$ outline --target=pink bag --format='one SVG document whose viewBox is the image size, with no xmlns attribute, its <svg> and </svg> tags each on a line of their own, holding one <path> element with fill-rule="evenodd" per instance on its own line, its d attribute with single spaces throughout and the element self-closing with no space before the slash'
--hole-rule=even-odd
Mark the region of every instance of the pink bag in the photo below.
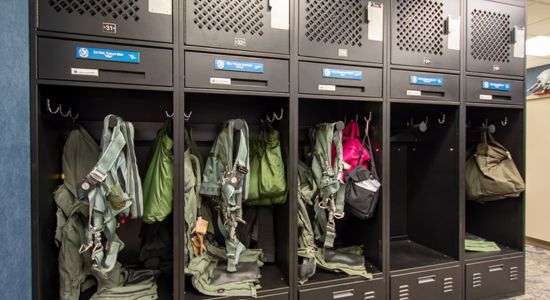
<svg viewBox="0 0 550 300">
<path fill-rule="evenodd" d="M 342 144 L 343 148 L 343 160 L 351 167 L 344 171 L 350 172 L 359 164 L 363 166 L 368 170 L 368 162 L 371 158 L 370 159 L 369 151 L 365 148 L 360 139 L 360 134 L 359 123 L 354 120 L 348 123 L 344 129 L 343 132 Z M 332 161 L 334 161 L 336 152 L 335 145 L 332 145 Z M 359 159 L 361 153 L 361 157 L 359 161 Z"/>
</svg>

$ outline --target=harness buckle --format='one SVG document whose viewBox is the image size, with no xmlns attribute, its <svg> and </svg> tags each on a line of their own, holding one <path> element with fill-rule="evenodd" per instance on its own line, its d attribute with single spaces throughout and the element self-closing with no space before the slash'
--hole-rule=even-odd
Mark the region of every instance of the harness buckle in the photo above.
<svg viewBox="0 0 550 300">
<path fill-rule="evenodd" d="M 101 183 L 102 182 L 106 179 L 107 175 L 102 174 L 96 169 L 98 168 L 94 168 L 89 174 L 92 179 L 97 183 Z"/>
<path fill-rule="evenodd" d="M 339 213 L 334 212 L 333 215 L 334 218 L 336 219 L 340 219 L 344 218 L 345 214 L 345 212 Z"/>
</svg>

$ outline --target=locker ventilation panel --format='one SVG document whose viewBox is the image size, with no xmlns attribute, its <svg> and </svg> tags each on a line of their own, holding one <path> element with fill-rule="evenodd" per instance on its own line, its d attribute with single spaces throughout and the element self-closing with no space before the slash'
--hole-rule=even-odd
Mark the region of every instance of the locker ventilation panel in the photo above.
<svg viewBox="0 0 550 300">
<path fill-rule="evenodd" d="M 423 0 L 397 0 L 397 46 L 401 51 L 422 53 L 432 55 L 443 55 L 444 43 L 444 26 L 443 3 L 435 1 Z"/>
<path fill-rule="evenodd" d="M 409 285 L 400 285 L 399 288 L 399 292 L 398 299 L 401 300 L 409 300 Z"/>
<path fill-rule="evenodd" d="M 510 270 L 510 280 L 513 281 L 518 280 L 519 278 L 518 267 L 511 267 Z"/>
<path fill-rule="evenodd" d="M 449 293 L 454 291 L 454 279 L 451 277 L 447 278 L 444 278 L 443 287 L 443 292 L 445 293 Z"/>
<path fill-rule="evenodd" d="M 511 40 L 511 16 L 506 14 L 491 12 L 483 10 L 474 9 L 471 13 L 471 19 L 470 26 L 471 34 L 470 41 L 471 47 L 470 51 L 473 58 L 478 60 L 494 62 L 509 63 L 510 59 L 511 48 L 510 44 Z"/>
<path fill-rule="evenodd" d="M 49 0 L 49 4 L 57 13 L 63 13 L 81 15 L 100 16 L 107 18 L 138 21 L 139 19 L 138 12 L 140 11 L 139 0 Z"/>
<path fill-rule="evenodd" d="M 193 0 L 193 13 L 194 17 L 193 22 L 197 25 L 199 29 L 218 32 L 223 32 L 235 34 L 245 34 L 255 36 L 262 36 L 264 33 L 264 5 L 261 0 L 243 0 L 239 1 L 231 0 Z"/>
<path fill-rule="evenodd" d="M 310 42 L 334 45 L 340 45 L 361 47 L 362 33 L 361 25 L 365 18 L 364 13 L 365 9 L 363 0 L 341 0 L 337 1 L 315 0 L 306 0 L 305 35 Z"/>
<path fill-rule="evenodd" d="M 376 299 L 376 292 L 374 291 L 369 291 L 364 293 L 364 300 L 372 300 Z"/>
<path fill-rule="evenodd" d="M 482 286 L 482 277 L 481 273 L 474 273 L 472 277 L 472 286 L 473 288 L 477 288 Z"/>
</svg>

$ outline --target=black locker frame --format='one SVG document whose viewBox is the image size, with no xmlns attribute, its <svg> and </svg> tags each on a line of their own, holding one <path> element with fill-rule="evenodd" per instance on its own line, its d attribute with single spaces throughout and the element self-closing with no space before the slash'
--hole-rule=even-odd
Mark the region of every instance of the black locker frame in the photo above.
<svg viewBox="0 0 550 300">
<path fill-rule="evenodd" d="M 175 150 L 175 166 L 183 165 L 184 133 L 185 95 L 189 93 L 196 94 L 208 93 L 250 96 L 254 95 L 282 97 L 288 97 L 288 120 L 290 128 L 298 128 L 299 99 L 305 97 L 310 101 L 321 101 L 334 98 L 351 101 L 372 101 L 372 98 L 359 96 L 305 95 L 299 93 L 299 62 L 309 62 L 371 68 L 382 68 L 382 87 L 383 136 L 390 137 L 390 110 L 391 70 L 416 71 L 460 75 L 459 133 L 460 137 L 459 158 L 459 178 L 464 177 L 464 164 L 466 157 L 465 143 L 467 118 L 466 107 L 490 107 L 513 108 L 505 103 L 468 103 L 466 76 L 490 77 L 496 81 L 523 80 L 524 73 L 513 76 L 477 73 L 467 69 L 467 16 L 467 0 L 460 1 L 461 30 L 460 49 L 460 66 L 424 64 L 423 57 L 414 63 L 396 63 L 391 55 L 393 31 L 391 24 L 392 13 L 390 4 L 385 5 L 382 56 L 382 62 L 354 60 L 308 55 L 300 52 L 300 0 L 290 0 L 290 29 L 286 34 L 289 39 L 284 51 L 209 45 L 205 43 L 186 43 L 186 30 L 185 1 L 173 1 L 172 30 L 171 42 L 156 42 L 148 39 L 95 34 L 91 35 L 44 30 L 36 27 L 38 0 L 29 0 L 30 4 L 31 132 L 31 150 L 32 170 L 31 183 L 33 231 L 33 299 L 44 299 L 41 295 L 50 286 L 45 286 L 38 271 L 44 267 L 43 261 L 49 253 L 40 252 L 40 215 L 46 213 L 37 210 L 40 196 L 37 188 L 40 178 L 41 170 L 37 155 L 39 132 L 38 128 L 39 96 L 41 87 L 47 86 L 58 88 L 62 86 L 124 90 L 168 92 L 173 94 Z M 37 37 L 124 45 L 128 47 L 146 47 L 172 50 L 173 86 L 155 86 L 144 84 L 73 81 L 37 78 Z M 242 90 L 217 90 L 184 87 L 185 71 L 185 53 L 189 51 L 214 54 L 289 61 L 289 93 L 262 92 Z M 468 299 L 467 285 L 469 281 L 468 272 L 477 268 L 488 268 L 497 265 L 520 267 L 510 271 L 519 276 L 520 290 L 513 293 L 520 294 L 524 288 L 524 249 L 519 249 L 508 255 L 481 257 L 474 260 L 466 259 L 464 244 L 460 244 L 458 261 L 446 264 L 416 268 L 407 272 L 390 272 L 390 190 L 383 187 L 380 206 L 383 221 L 381 246 L 382 260 L 382 273 L 366 285 L 385 291 L 382 299 L 392 299 L 392 292 L 399 291 L 400 286 L 433 274 L 453 274 L 452 286 L 458 289 L 462 299 Z M 372 299 L 371 294 L 363 294 L 365 283 L 352 277 L 341 280 L 323 282 L 313 287 L 315 292 L 309 296 L 300 298 L 308 300 L 338 290 L 338 286 L 357 286 L 353 299 L 361 297 Z M 260 298 L 281 299 L 299 299 L 299 288 L 296 282 L 297 255 L 289 255 L 288 296 L 278 290 L 266 291 Z M 173 299 L 185 299 L 185 276 L 176 270 L 183 270 L 183 251 L 174 254 Z M 383 185 L 390 186 L 390 140 L 384 137 L 382 145 Z M 461 221 L 459 239 L 463 241 L 466 231 L 466 204 L 463 179 L 459 181 L 460 208 L 458 212 Z M 288 161 L 296 167 L 298 157 L 298 133 L 290 129 Z M 295 172 L 288 171 L 289 211 L 296 210 L 295 196 L 297 192 Z M 182 249 L 184 230 L 182 222 L 176 217 L 174 223 L 174 249 Z M 289 217 L 289 250 L 291 254 L 296 252 L 297 235 L 294 231 L 296 220 Z M 405 101 L 414 104 L 437 104 L 442 102 L 421 99 Z M 183 213 L 183 202 L 175 200 L 174 214 Z M 183 189 L 176 184 L 175 199 L 183 200 Z M 181 166 L 175 173 L 176 182 L 185 178 Z M 521 5 L 515 0 L 500 0 L 500 2 Z M 427 292 L 424 299 L 435 299 L 433 293 Z M 490 291 L 492 296 L 500 297 L 499 290 Z M 450 285 L 446 275 L 442 284 Z M 274 43 L 266 43 L 267 48 Z M 403 279 L 405 284 L 398 284 Z"/>
</svg>

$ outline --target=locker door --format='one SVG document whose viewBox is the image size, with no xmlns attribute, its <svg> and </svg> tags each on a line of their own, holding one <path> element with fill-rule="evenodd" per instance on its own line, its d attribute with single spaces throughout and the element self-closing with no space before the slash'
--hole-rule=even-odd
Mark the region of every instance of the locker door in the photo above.
<svg viewBox="0 0 550 300">
<path fill-rule="evenodd" d="M 481 0 L 468 0 L 468 7 L 467 67 L 467 71 L 477 72 L 523 76 L 524 72 L 525 42 L 525 23 L 524 8 L 517 6 Z"/>
<path fill-rule="evenodd" d="M 299 46 L 300 55 L 316 57 L 382 63 L 383 11 L 388 8 L 387 1 L 347 0 L 336 1 L 332 0 L 306 0 L 300 1 L 299 16 L 299 33 L 300 37 Z"/>
<path fill-rule="evenodd" d="M 392 64 L 408 65 L 458 70 L 460 65 L 460 1 L 454 0 L 392 0 L 392 41 L 391 60 Z"/>
<path fill-rule="evenodd" d="M 288 54 L 289 50 L 289 0 L 242 0 L 238 1 L 230 0 L 188 0 L 186 4 L 186 44 L 219 48 Z"/>
</svg>

